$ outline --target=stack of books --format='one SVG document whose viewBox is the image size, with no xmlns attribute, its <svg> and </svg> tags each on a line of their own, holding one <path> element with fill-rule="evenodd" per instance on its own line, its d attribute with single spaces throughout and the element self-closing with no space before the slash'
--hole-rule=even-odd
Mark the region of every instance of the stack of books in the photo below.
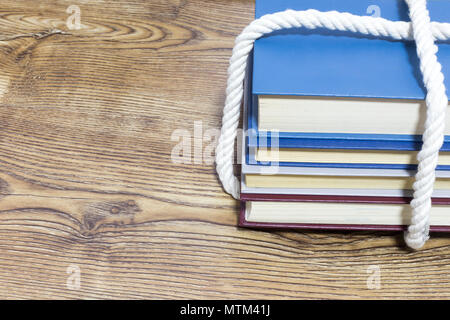
<svg viewBox="0 0 450 320">
<path fill-rule="evenodd" d="M 417 164 L 416 155 L 420 149 L 426 109 L 424 100 L 426 93 L 420 73 L 415 44 L 330 31 L 297 29 L 277 32 L 256 41 L 244 99 L 244 130 L 242 165 L 241 209 L 240 225 L 250 227 L 350 229 L 371 230 L 403 230 L 410 222 L 411 214 L 409 206 Z M 375 6 L 383 19 L 409 21 L 407 7 L 404 1 L 390 0 L 319 0 L 256 0 L 256 17 L 288 9 L 350 12 L 357 15 L 367 15 Z M 446 119 L 445 139 L 440 155 L 430 220 L 432 231 L 450 231 L 450 111 Z M 427 2 L 432 21 L 450 22 L 450 0 Z M 450 89 L 450 42 L 438 43 L 438 58 L 443 68 L 446 87 Z"/>
</svg>

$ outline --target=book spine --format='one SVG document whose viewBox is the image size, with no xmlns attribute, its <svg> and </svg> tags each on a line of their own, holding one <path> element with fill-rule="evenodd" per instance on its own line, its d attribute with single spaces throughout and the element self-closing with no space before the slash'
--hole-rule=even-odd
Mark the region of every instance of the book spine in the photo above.
<svg viewBox="0 0 450 320">
<path fill-rule="evenodd" d="M 239 216 L 239 227 L 257 229 L 262 229 L 297 230 L 325 230 L 358 231 L 406 231 L 408 226 L 400 225 L 356 225 L 318 224 L 300 224 L 276 223 L 272 223 L 250 222 L 246 220 L 246 201 L 241 201 L 241 208 Z M 430 226 L 430 232 L 450 232 L 450 226 Z"/>
</svg>

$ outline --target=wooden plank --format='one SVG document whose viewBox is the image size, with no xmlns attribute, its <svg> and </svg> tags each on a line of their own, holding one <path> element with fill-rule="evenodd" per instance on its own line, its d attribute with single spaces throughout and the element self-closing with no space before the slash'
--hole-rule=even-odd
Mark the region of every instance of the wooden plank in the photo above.
<svg viewBox="0 0 450 320">
<path fill-rule="evenodd" d="M 436 234 L 423 251 L 413 252 L 404 249 L 401 234 L 358 232 L 263 232 L 236 228 L 238 203 L 222 192 L 212 164 L 193 160 L 194 152 L 206 152 L 210 143 L 194 132 L 194 126 L 202 125 L 202 131 L 219 128 L 225 88 L 227 65 L 235 37 L 254 15 L 254 2 L 246 0 L 184 0 L 48 1 L 40 2 L 3 0 L 0 14 L 0 298 L 362 298 L 450 298 L 449 238 Z M 171 152 L 180 141 L 171 138 L 176 129 L 189 133 L 192 150 L 191 163 L 171 163 Z M 66 23 L 69 15 L 66 10 L 72 4 L 81 8 L 81 30 L 70 30 Z M 369 290 L 367 281 L 374 270 L 380 270 L 381 289 Z M 80 270 L 80 287 L 70 280 Z"/>
</svg>

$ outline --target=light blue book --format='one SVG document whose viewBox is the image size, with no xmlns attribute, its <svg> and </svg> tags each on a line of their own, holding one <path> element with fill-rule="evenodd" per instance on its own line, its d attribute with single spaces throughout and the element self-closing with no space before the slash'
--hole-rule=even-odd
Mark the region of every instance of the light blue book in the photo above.
<svg viewBox="0 0 450 320">
<path fill-rule="evenodd" d="M 318 97 L 374 99 L 421 100 L 426 98 L 414 42 L 410 41 L 404 42 L 333 31 L 301 29 L 297 30 L 283 30 L 257 40 L 254 47 L 253 64 L 252 104 L 247 124 L 259 137 L 258 124 L 258 104 L 260 96 L 310 97 Z M 388 132 L 383 134 L 363 133 L 280 131 L 280 148 L 376 149 L 399 150 L 419 150 L 421 145 L 421 136 L 416 134 L 392 134 Z M 409 21 L 407 5 L 401 0 L 256 0 L 256 17 L 271 13 L 288 9 L 300 10 L 315 9 L 322 11 L 336 10 L 361 15 L 369 15 L 378 14 L 383 18 L 395 21 Z M 429 0 L 427 3 L 432 21 L 443 22 L 450 22 L 450 0 Z M 450 89 L 450 42 L 438 42 L 438 58 L 442 66 L 446 87 Z M 441 151 L 450 151 L 450 136 L 446 136 L 444 145 Z M 254 142 L 259 139 L 249 139 Z M 270 147 L 270 137 L 268 141 Z"/>
</svg>

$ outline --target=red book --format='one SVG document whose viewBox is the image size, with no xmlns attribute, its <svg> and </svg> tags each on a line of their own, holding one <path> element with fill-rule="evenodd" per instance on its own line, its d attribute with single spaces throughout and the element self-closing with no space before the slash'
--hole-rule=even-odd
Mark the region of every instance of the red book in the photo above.
<svg viewBox="0 0 450 320">
<path fill-rule="evenodd" d="M 368 230 L 391 231 L 403 231 L 407 229 L 407 224 L 364 224 L 360 223 L 356 224 L 310 223 L 273 222 L 263 219 L 266 221 L 258 221 L 254 219 L 250 222 L 247 218 L 248 214 L 246 207 L 246 202 L 261 204 L 264 202 L 274 204 L 275 202 L 273 217 L 277 220 L 280 211 L 284 210 L 276 208 L 276 202 L 285 203 L 307 203 L 350 204 L 349 209 L 354 204 L 369 204 L 374 205 L 378 209 L 386 205 L 398 204 L 405 208 L 412 198 L 402 197 L 373 197 L 351 196 L 301 195 L 279 194 L 247 194 L 243 193 L 241 196 L 241 209 L 239 221 L 239 226 L 244 227 L 256 228 L 293 229 L 314 229 L 337 230 Z M 434 198 L 432 201 L 434 206 L 439 210 L 446 209 L 450 209 L 450 198 Z M 448 221 L 443 225 L 430 225 L 430 231 L 437 232 L 450 232 L 450 210 L 448 210 Z M 445 220 L 446 216 L 441 213 L 440 215 L 436 213 L 435 218 L 441 217 L 435 220 L 439 222 Z M 309 214 L 314 215 L 315 211 Z"/>
</svg>

